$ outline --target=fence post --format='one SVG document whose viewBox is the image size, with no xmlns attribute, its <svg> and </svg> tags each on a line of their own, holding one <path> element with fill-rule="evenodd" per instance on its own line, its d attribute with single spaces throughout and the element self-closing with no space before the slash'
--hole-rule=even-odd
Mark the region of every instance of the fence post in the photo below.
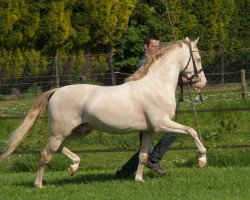
<svg viewBox="0 0 250 200">
<path fill-rule="evenodd" d="M 225 83 L 225 61 L 224 52 L 223 48 L 220 49 L 221 57 L 221 63 L 220 61 L 221 67 L 221 84 L 224 85 Z"/>
<path fill-rule="evenodd" d="M 115 75 L 114 71 L 114 67 L 112 62 L 113 60 L 112 59 L 113 55 L 110 51 L 110 53 L 108 53 L 108 61 L 110 69 L 112 84 L 112 85 L 116 85 Z"/>
<path fill-rule="evenodd" d="M 59 52 L 57 49 L 55 60 L 56 75 L 56 87 L 59 88 L 60 87 L 59 72 L 59 63 L 58 65 L 59 61 Z"/>
<path fill-rule="evenodd" d="M 242 96 L 241 94 L 242 98 L 242 99 L 246 99 L 246 95 L 247 97 L 246 92 L 246 86 L 247 88 L 246 84 L 245 71 L 245 69 L 241 69 L 240 74 L 241 72 L 241 84 Z"/>
</svg>

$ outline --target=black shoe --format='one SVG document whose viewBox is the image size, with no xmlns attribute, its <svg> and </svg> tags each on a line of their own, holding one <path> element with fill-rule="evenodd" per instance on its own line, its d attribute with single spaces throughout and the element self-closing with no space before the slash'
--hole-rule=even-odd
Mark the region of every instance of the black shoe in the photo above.
<svg viewBox="0 0 250 200">
<path fill-rule="evenodd" d="M 145 166 L 152 170 L 158 174 L 161 175 L 165 175 L 166 173 L 167 172 L 163 169 L 161 167 L 159 163 L 160 162 L 153 162 L 150 160 L 147 161 Z"/>
<path fill-rule="evenodd" d="M 116 172 L 114 177 L 116 178 L 114 179 L 125 179 L 130 178 L 128 177 L 132 174 L 126 170 L 122 169 L 118 169 Z"/>
</svg>

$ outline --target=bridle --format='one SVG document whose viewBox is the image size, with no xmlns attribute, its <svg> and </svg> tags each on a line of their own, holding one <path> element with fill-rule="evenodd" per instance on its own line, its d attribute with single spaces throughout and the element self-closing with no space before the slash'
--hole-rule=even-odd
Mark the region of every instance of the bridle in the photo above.
<svg viewBox="0 0 250 200">
<path fill-rule="evenodd" d="M 180 76 L 185 78 L 187 79 L 189 84 L 194 84 L 198 82 L 200 82 L 200 78 L 198 77 L 198 73 L 199 74 L 203 71 L 205 70 L 202 68 L 199 70 L 197 70 L 197 67 L 194 59 L 193 52 L 197 52 L 192 50 L 192 47 L 190 42 L 185 43 L 187 44 L 189 48 L 190 56 L 188 62 L 185 67 L 180 73 Z M 191 59 L 193 64 L 194 74 L 192 76 L 188 77 L 186 72 L 185 71 L 188 67 L 190 63 Z"/>
<path fill-rule="evenodd" d="M 202 68 L 199 70 L 197 70 L 197 67 L 194 59 L 193 52 L 197 52 L 192 50 L 192 47 L 190 42 L 184 43 L 187 44 L 189 48 L 190 56 L 188 61 L 184 69 L 180 72 L 179 76 L 179 80 L 178 82 L 180 86 L 181 91 L 180 96 L 180 100 L 182 103 L 183 99 L 183 89 L 184 81 L 183 83 L 182 77 L 183 77 L 188 81 L 184 83 L 187 84 L 188 84 L 192 85 L 201 81 L 201 80 L 198 75 L 205 70 Z M 188 64 L 189 66 L 191 59 L 193 64 L 194 74 L 192 76 L 188 77 L 186 70 L 188 68 Z M 201 101 L 203 101 L 203 99 L 199 90 L 196 89 L 196 90 L 198 93 Z M 190 97 L 191 99 L 191 96 Z"/>
</svg>

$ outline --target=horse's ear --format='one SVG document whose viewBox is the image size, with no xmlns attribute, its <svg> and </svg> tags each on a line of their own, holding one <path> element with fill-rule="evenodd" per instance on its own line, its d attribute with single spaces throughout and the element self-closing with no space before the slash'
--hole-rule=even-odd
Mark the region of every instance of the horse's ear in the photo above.
<svg viewBox="0 0 250 200">
<path fill-rule="evenodd" d="M 189 42 L 190 42 L 189 38 L 187 37 L 184 39 Z"/>
<path fill-rule="evenodd" d="M 199 37 L 193 42 L 194 46 L 197 46 L 199 39 Z"/>
</svg>

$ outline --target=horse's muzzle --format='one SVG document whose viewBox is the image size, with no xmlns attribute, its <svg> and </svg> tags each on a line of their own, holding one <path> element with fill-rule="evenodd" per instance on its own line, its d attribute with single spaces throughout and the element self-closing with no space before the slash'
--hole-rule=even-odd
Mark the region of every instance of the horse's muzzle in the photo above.
<svg viewBox="0 0 250 200">
<path fill-rule="evenodd" d="M 206 83 L 207 82 L 205 77 L 201 78 L 199 77 L 197 78 L 196 78 L 195 82 L 192 83 L 193 87 L 199 89 L 203 89 L 201 88 L 205 87 Z"/>
</svg>

